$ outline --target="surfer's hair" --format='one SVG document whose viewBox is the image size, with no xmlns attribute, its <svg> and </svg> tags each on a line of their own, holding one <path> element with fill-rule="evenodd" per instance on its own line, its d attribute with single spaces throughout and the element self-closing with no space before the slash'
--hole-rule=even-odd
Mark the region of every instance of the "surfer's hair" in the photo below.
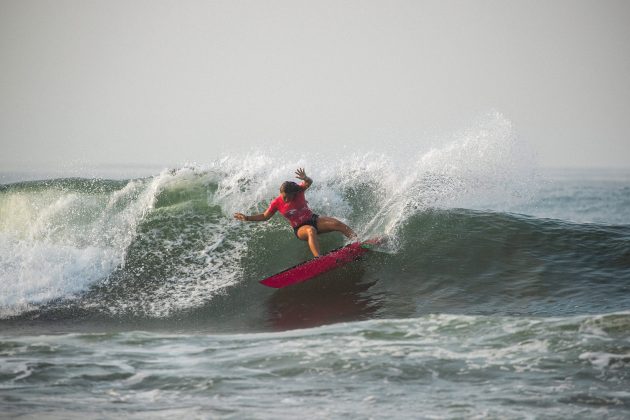
<svg viewBox="0 0 630 420">
<path fill-rule="evenodd" d="M 285 181 L 280 187 L 280 192 L 286 194 L 293 195 L 301 191 L 301 187 L 297 184 L 295 182 L 289 181 Z"/>
</svg>

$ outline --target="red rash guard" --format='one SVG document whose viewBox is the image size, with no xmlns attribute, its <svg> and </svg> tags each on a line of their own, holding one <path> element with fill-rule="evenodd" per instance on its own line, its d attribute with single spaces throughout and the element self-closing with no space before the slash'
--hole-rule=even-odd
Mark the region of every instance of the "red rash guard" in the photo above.
<svg viewBox="0 0 630 420">
<path fill-rule="evenodd" d="M 285 203 L 281 195 L 271 201 L 269 208 L 266 210 L 273 215 L 277 210 L 286 218 L 287 218 L 293 228 L 294 228 L 310 220 L 313 214 L 309 208 L 305 196 L 304 190 L 303 190 L 296 193 L 295 197 L 290 202 Z M 304 183 L 299 185 L 303 187 Z"/>
</svg>

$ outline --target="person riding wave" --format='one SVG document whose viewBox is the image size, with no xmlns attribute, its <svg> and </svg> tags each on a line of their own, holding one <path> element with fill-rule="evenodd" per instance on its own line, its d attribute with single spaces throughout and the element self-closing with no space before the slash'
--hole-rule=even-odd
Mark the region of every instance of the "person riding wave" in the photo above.
<svg viewBox="0 0 630 420">
<path fill-rule="evenodd" d="M 245 215 L 241 213 L 235 213 L 234 218 L 243 221 L 267 221 L 278 211 L 289 221 L 297 238 L 304 241 L 308 241 L 309 248 L 315 257 L 320 257 L 318 234 L 338 231 L 350 239 L 356 239 L 357 235 L 350 227 L 333 217 L 319 216 L 311 211 L 305 198 L 305 192 L 312 184 L 312 179 L 307 176 L 303 168 L 298 168 L 295 173 L 297 179 L 304 181 L 299 184 L 289 181 L 284 182 L 280 188 L 280 195 L 272 200 L 268 208 L 264 213 L 252 215 Z"/>
</svg>

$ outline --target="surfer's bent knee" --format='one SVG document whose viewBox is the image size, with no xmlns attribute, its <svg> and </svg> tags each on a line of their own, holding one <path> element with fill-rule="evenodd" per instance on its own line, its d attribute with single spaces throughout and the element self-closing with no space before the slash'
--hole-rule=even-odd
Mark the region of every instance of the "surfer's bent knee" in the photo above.
<svg viewBox="0 0 630 420">
<path fill-rule="evenodd" d="M 297 233 L 298 238 L 302 240 L 307 240 L 313 236 L 317 236 L 317 231 L 313 226 L 309 225 L 303 225 L 305 226 L 301 226 Z"/>
</svg>

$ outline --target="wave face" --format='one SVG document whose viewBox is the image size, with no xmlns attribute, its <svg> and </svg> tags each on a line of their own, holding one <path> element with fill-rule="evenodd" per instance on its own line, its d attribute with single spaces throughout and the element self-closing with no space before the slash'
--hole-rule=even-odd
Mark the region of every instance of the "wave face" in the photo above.
<svg viewBox="0 0 630 420">
<path fill-rule="evenodd" d="M 258 330 L 293 327 L 349 319 L 418 316 L 427 313 L 562 315 L 627 310 L 630 284 L 630 209 L 627 178 L 548 180 L 537 170 L 530 152 L 515 140 L 509 122 L 496 115 L 488 121 L 456 135 L 446 146 L 421 153 L 400 156 L 371 153 L 330 160 L 319 156 L 293 160 L 262 154 L 226 157 L 206 165 L 189 165 L 144 178 L 127 180 L 73 179 L 21 182 L 0 186 L 0 317 L 4 319 L 123 319 L 197 322 Z M 386 236 L 390 239 L 383 252 L 373 253 L 364 261 L 321 277 L 316 286 L 306 284 L 286 293 L 315 294 L 305 310 L 286 318 L 287 294 L 262 288 L 256 281 L 310 257 L 306 244 L 295 239 L 285 220 L 279 215 L 267 223 L 242 223 L 232 219 L 233 212 L 262 212 L 297 167 L 305 167 L 315 183 L 306 195 L 311 207 L 320 214 L 334 216 L 350 224 L 363 237 Z M 322 246 L 328 250 L 344 243 L 341 235 L 322 235 Z M 337 315 L 315 316 L 318 303 Z M 334 293 L 334 300 L 320 294 Z"/>
</svg>

